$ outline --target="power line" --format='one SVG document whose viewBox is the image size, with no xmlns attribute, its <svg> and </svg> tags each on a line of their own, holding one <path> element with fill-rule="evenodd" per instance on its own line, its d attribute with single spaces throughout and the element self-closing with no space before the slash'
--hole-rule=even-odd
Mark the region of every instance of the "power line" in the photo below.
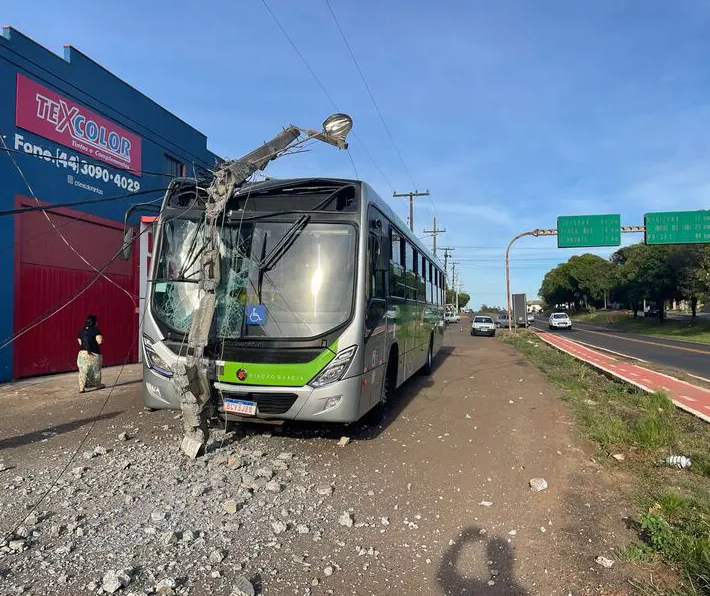
<svg viewBox="0 0 710 596">
<path fill-rule="evenodd" d="M 335 101 L 318 77 L 315 72 L 297 46 L 289 34 L 269 6 L 266 0 L 260 0 L 272 18 L 284 35 L 309 72 L 331 104 L 334 109 L 338 112 L 340 111 Z M 353 130 L 350 134 L 359 142 L 366 154 L 372 162 L 375 167 L 385 180 L 390 187 L 394 190 L 394 188 L 388 177 L 384 173 L 364 144 Z"/>
<path fill-rule="evenodd" d="M 0 216 L 19 214 L 30 212 L 43 211 L 62 208 L 98 204 L 120 200 L 142 195 L 166 191 L 167 187 L 128 193 L 97 199 L 81 200 L 43 205 L 0 211 Z M 156 200 L 162 200 L 162 197 Z"/>
<path fill-rule="evenodd" d="M 76 223 L 84 221 L 82 219 L 68 215 L 61 215 L 70 220 L 60 224 L 56 224 L 54 228 L 49 229 L 32 236 L 18 240 L 8 244 L 0 246 L 0 253 L 23 245 L 55 231 L 55 229 L 63 228 Z M 163 197 L 150 202 L 156 203 L 163 200 Z M 52 207 L 46 207 L 50 211 Z"/>
<path fill-rule="evenodd" d="M 98 269 L 91 264 L 84 256 L 80 254 L 66 238 L 56 227 L 45 208 L 42 213 L 55 231 L 68 248 L 83 262 L 92 269 L 98 272 Z M 41 203 L 34 191 L 23 171 L 12 154 L 8 152 L 8 156 L 17 170 L 20 176 L 24 182 L 29 192 L 40 207 Z M 136 304 L 134 295 L 107 276 L 104 276 L 107 281 L 129 296 L 133 303 Z M 0 141 L 5 149 L 8 149 L 4 136 L 0 135 Z"/>
<path fill-rule="evenodd" d="M 349 43 L 339 22 L 333 10 L 329 0 L 324 0 L 327 6 L 346 47 L 365 87 L 385 130 L 400 161 L 413 187 L 417 188 L 410 171 L 406 164 L 394 138 L 376 101 L 369 85 Z"/>
<path fill-rule="evenodd" d="M 71 305 L 75 301 L 82 295 L 102 277 L 106 276 L 102 273 L 116 261 L 123 250 L 136 240 L 152 228 L 146 226 L 146 229 L 138 233 L 139 234 L 128 242 L 123 243 L 117 253 L 103 266 L 99 270 L 95 269 L 96 275 L 77 292 L 66 301 L 60 305 L 56 305 L 47 310 L 41 315 L 14 334 L 0 345 L 0 350 L 2 350 L 20 337 Z M 178 218 L 183 214 L 178 214 L 173 217 L 165 220 L 163 224 Z"/>
<path fill-rule="evenodd" d="M 411 231 L 414 232 L 413 209 L 413 199 L 416 197 L 425 196 L 429 196 L 429 191 L 427 190 L 420 192 L 415 190 L 413 191 L 402 193 L 393 192 L 393 198 L 403 198 L 408 197 L 409 203 L 409 207 L 408 224 Z"/>
<path fill-rule="evenodd" d="M 66 79 L 58 75 L 56 71 L 51 71 L 41 64 L 16 51 L 9 45 L 5 45 L 4 50 L 8 51 L 19 57 L 23 63 L 14 62 L 4 56 L 0 56 L 1 59 L 22 69 L 26 68 L 25 63 L 28 62 L 51 76 L 51 80 L 35 73 L 34 76 L 52 87 L 56 87 L 55 78 L 70 86 L 83 95 L 103 106 L 108 110 L 119 115 L 118 122 L 140 136 L 151 138 L 151 141 L 163 149 L 176 155 L 181 152 L 194 158 L 203 163 L 202 158 L 162 135 L 153 128 L 149 127 L 128 115 L 120 111 L 114 106 L 107 103 Z M 171 112 L 158 104 L 142 93 L 137 92 L 143 97 L 155 105 L 165 113 L 191 128 L 202 136 L 202 132 L 198 131 Z M 142 129 L 142 133 L 124 122 L 124 119 L 133 123 Z M 77 95 L 71 96 L 78 101 L 84 103 L 90 108 L 96 109 L 84 100 L 80 99 Z M 155 139 L 162 139 L 171 146 L 170 148 Z M 105 111 L 103 115 L 108 115 Z"/>
<path fill-rule="evenodd" d="M 128 170 L 98 161 L 90 161 L 83 158 L 76 161 L 70 159 L 70 158 L 47 156 L 38 153 L 28 152 L 22 150 L 6 147 L 3 150 L 9 153 L 15 153 L 24 155 L 45 161 L 52 161 L 64 164 L 72 169 L 74 164 L 79 165 L 92 165 L 105 168 L 111 168 L 115 170 L 119 170 L 128 174 L 132 173 L 142 175 L 148 175 L 172 178 L 176 178 L 171 174 L 162 173 L 146 170 Z M 5 139 L 7 135 L 0 135 Z M 201 168 L 207 170 L 202 165 Z"/>
<path fill-rule="evenodd" d="M 105 399 L 98 412 L 89 426 L 85 434 L 79 442 L 65 465 L 36 502 L 35 502 L 17 523 L 5 535 L 7 539 L 14 534 L 24 522 L 27 517 L 37 510 L 54 488 L 73 462 L 81 449 L 86 442 L 93 431 L 96 424 L 100 419 L 121 377 L 136 343 L 138 336 L 142 334 L 142 328 L 145 317 L 145 311 L 138 324 L 138 333 L 134 337 L 116 378 L 111 386 Z"/>
</svg>

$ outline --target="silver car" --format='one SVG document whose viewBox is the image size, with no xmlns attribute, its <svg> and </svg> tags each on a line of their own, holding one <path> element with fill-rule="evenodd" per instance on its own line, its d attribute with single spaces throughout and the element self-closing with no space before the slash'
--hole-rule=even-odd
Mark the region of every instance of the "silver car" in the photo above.
<svg viewBox="0 0 710 596">
<path fill-rule="evenodd" d="M 480 315 L 474 317 L 472 322 L 471 333 L 472 336 L 481 335 L 495 336 L 495 332 L 496 326 L 493 320 L 490 316 L 484 316 Z"/>
</svg>

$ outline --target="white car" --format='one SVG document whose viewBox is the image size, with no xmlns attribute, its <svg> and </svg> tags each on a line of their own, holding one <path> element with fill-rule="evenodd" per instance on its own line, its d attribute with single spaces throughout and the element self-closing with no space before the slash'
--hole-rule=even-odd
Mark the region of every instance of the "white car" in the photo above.
<svg viewBox="0 0 710 596">
<path fill-rule="evenodd" d="M 456 323 L 460 322 L 460 316 L 458 313 L 452 312 L 446 312 L 445 315 L 445 322 L 448 323 Z"/>
<path fill-rule="evenodd" d="M 490 316 L 478 315 L 473 318 L 471 330 L 471 336 L 482 335 L 495 336 L 496 325 Z"/>
<path fill-rule="evenodd" d="M 560 312 L 556 313 L 551 313 L 549 320 L 549 329 L 572 329 L 572 322 L 567 313 Z"/>
</svg>

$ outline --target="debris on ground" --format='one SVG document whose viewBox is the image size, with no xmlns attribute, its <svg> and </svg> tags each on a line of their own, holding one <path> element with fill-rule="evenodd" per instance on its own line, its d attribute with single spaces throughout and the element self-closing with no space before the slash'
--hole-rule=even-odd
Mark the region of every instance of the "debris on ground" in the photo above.
<svg viewBox="0 0 710 596">
<path fill-rule="evenodd" d="M 596 557 L 595 562 L 601 566 L 606 568 L 610 568 L 614 565 L 614 561 L 604 556 L 600 556 Z"/>
<path fill-rule="evenodd" d="M 255 590 L 251 582 L 243 576 L 239 576 L 233 583 L 233 587 L 232 596 L 255 596 Z"/>
<path fill-rule="evenodd" d="M 621 462 L 625 461 L 625 455 L 622 453 L 618 453 L 612 455 L 613 458 L 618 461 Z"/>
<path fill-rule="evenodd" d="M 350 441 L 350 438 L 346 436 L 344 436 L 339 440 L 338 445 L 342 447 L 348 445 Z"/>
<path fill-rule="evenodd" d="M 665 459 L 665 464 L 672 467 L 682 468 L 686 468 L 691 467 L 692 463 L 689 457 L 683 456 L 673 455 L 675 456 L 670 456 Z"/>
<path fill-rule="evenodd" d="M 533 491 L 537 492 L 545 490 L 548 488 L 548 484 L 544 478 L 533 478 L 529 481 L 530 489 Z"/>
<path fill-rule="evenodd" d="M 354 521 L 352 515 L 348 512 L 344 512 L 338 519 L 338 523 L 342 526 L 348 527 L 349 528 L 353 527 Z"/>
</svg>

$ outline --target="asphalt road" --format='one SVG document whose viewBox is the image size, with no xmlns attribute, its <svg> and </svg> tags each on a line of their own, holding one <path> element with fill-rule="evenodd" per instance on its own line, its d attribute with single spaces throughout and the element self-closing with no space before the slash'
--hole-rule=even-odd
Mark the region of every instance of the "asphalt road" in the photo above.
<svg viewBox="0 0 710 596">
<path fill-rule="evenodd" d="M 710 378 L 710 345 L 666 339 L 585 324 L 574 321 L 572 331 L 557 330 L 553 333 L 561 333 L 576 341 L 600 348 L 617 352 L 632 357 L 667 367 L 679 369 L 689 374 L 706 378 Z M 534 326 L 539 329 L 548 330 L 547 320 L 537 320 Z"/>
</svg>

